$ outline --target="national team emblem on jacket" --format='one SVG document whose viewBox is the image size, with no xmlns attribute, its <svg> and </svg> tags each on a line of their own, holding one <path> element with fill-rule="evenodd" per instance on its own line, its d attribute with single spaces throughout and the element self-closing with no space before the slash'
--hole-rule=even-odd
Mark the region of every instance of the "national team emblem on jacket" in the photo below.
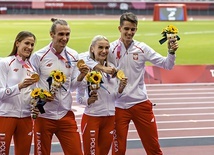
<svg viewBox="0 0 214 155">
<path fill-rule="evenodd" d="M 133 56 L 133 60 L 138 60 L 138 53 L 134 53 Z"/>
<path fill-rule="evenodd" d="M 51 67 L 53 63 L 50 63 L 45 66 L 50 67 Z"/>
<path fill-rule="evenodd" d="M 16 68 L 12 70 L 14 71 L 15 72 L 16 72 L 20 69 Z"/>
</svg>

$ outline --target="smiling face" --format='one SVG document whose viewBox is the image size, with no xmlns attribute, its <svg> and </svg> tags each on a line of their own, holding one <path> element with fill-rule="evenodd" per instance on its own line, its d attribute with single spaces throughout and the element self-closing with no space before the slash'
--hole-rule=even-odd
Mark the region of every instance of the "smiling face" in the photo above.
<svg viewBox="0 0 214 155">
<path fill-rule="evenodd" d="M 67 44 L 69 40 L 70 36 L 70 27 L 67 25 L 63 25 L 57 24 L 54 32 L 50 32 L 50 36 L 52 37 L 53 46 L 58 53 L 62 52 L 62 51 Z"/>
<path fill-rule="evenodd" d="M 119 30 L 121 34 L 121 39 L 123 43 L 124 43 L 126 47 L 128 47 L 132 41 L 135 34 L 137 30 L 137 25 L 134 23 L 127 21 L 123 21 L 123 24 L 118 27 Z"/>
<path fill-rule="evenodd" d="M 107 58 L 107 56 L 109 52 L 109 48 L 110 46 L 108 40 L 107 40 L 103 38 L 104 39 L 97 40 L 93 46 L 92 44 L 92 52 L 94 55 L 96 61 L 99 61 L 102 65 Z"/>
<path fill-rule="evenodd" d="M 34 37 L 33 36 L 31 37 L 27 37 L 21 41 L 16 41 L 17 53 L 20 57 L 22 57 L 23 60 L 27 59 L 28 58 L 29 58 L 32 53 L 34 49 L 35 41 Z"/>
</svg>

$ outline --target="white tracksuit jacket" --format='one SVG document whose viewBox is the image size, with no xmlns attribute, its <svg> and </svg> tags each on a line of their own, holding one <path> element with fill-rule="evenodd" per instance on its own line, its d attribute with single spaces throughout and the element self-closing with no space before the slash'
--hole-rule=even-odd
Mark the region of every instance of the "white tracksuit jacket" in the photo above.
<svg viewBox="0 0 214 155">
<path fill-rule="evenodd" d="M 22 82 L 26 77 L 29 77 L 29 70 L 33 71 L 33 68 L 28 69 L 28 70 L 24 67 L 22 65 L 17 59 L 15 56 L 8 56 L 10 57 L 1 58 L 0 63 L 0 112 L 0 116 L 9 117 L 16 117 L 18 118 L 29 117 L 31 113 L 30 110 L 31 107 L 30 102 L 31 99 L 30 94 L 32 90 L 35 86 L 35 84 L 23 89 L 19 90 L 18 85 L 18 83 Z M 26 59 L 25 63 L 29 66 L 31 65 L 29 63 Z"/>
<path fill-rule="evenodd" d="M 84 78 L 84 86 L 78 87 L 77 92 L 77 102 L 83 105 L 86 105 L 84 113 L 91 116 L 114 116 L 115 114 L 115 101 L 117 97 L 119 94 L 118 92 L 119 80 L 116 79 L 118 78 L 110 78 L 110 80 L 108 80 L 107 75 L 106 73 L 102 73 L 102 79 L 103 83 L 100 84 L 103 86 L 104 86 L 104 88 L 100 87 L 97 91 L 98 95 L 98 100 L 97 100 L 93 103 L 89 105 L 88 106 L 87 100 L 89 96 L 88 93 L 88 89 L 86 80 Z M 83 60 L 86 61 L 86 57 L 82 57 Z M 112 66 L 114 65 L 110 64 L 108 65 Z M 80 59 L 82 55 L 83 56 L 81 53 Z M 106 88 L 107 90 L 103 89 Z M 87 55 L 88 54 L 84 55 L 87 56 Z M 109 91 L 110 93 L 110 94 L 108 93 Z"/>
<path fill-rule="evenodd" d="M 123 109 L 127 109 L 141 102 L 148 100 L 148 97 L 146 87 L 144 80 L 145 68 L 145 64 L 146 62 L 150 62 L 154 65 L 165 69 L 170 70 L 174 67 L 175 61 L 175 55 L 169 54 L 165 57 L 156 52 L 155 50 L 150 47 L 146 44 L 145 43 L 134 40 L 133 41 L 127 51 L 123 43 L 118 39 L 110 44 L 110 50 L 108 56 L 108 61 L 114 64 L 114 67 L 115 65 L 117 69 L 120 69 L 124 71 L 126 77 L 128 77 L 128 81 L 126 86 L 124 89 L 123 93 L 116 99 L 115 106 Z M 82 54 L 86 61 L 87 65 L 93 68 L 98 64 L 88 58 L 86 53 L 84 53 Z M 120 59 L 119 57 L 118 55 L 120 55 Z"/>
<path fill-rule="evenodd" d="M 49 45 L 45 47 L 34 53 L 33 54 L 30 59 L 31 63 L 39 74 L 40 76 L 40 80 L 38 83 L 38 87 L 44 89 L 49 90 L 48 82 L 46 81 L 50 74 L 52 70 L 59 70 L 63 72 L 66 76 L 66 80 L 64 84 L 62 85 L 68 90 L 66 91 L 62 88 L 58 89 L 54 101 L 50 102 L 47 102 L 44 106 L 45 113 L 44 114 L 40 114 L 39 117 L 40 117 L 57 120 L 60 119 L 65 116 L 67 112 L 72 110 L 71 108 L 73 100 L 71 95 L 71 91 L 76 90 L 77 86 L 81 84 L 82 83 L 77 81 L 77 77 L 80 73 L 76 65 L 76 61 L 78 60 L 78 53 L 74 50 L 68 47 L 65 47 L 63 51 L 62 51 L 60 55 L 65 58 L 66 58 L 66 53 L 71 63 L 71 68 L 66 68 L 65 62 L 61 60 L 52 52 L 50 47 L 51 43 Z"/>
<path fill-rule="evenodd" d="M 131 107 L 138 103 L 139 103 L 148 99 L 147 91 L 146 90 L 146 86 L 144 82 L 145 65 L 146 61 L 147 61 L 151 63 L 156 66 L 169 70 L 173 68 L 175 60 L 175 55 L 169 54 L 165 57 L 162 56 L 147 45 L 145 43 L 134 40 L 133 41 L 127 51 L 124 45 L 120 40 L 116 40 L 110 44 L 110 51 L 108 60 L 114 64 L 119 69 L 123 70 L 125 74 L 128 78 L 128 82 L 122 94 L 116 101 L 116 107 L 123 108 L 121 109 L 126 109 Z M 118 46 L 120 46 L 120 51 L 118 54 Z M 120 55 L 120 58 L 117 56 Z"/>
</svg>

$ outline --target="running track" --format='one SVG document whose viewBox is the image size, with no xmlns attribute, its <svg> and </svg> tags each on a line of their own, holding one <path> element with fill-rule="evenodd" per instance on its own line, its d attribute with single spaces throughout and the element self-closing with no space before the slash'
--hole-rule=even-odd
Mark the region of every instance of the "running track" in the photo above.
<svg viewBox="0 0 214 155">
<path fill-rule="evenodd" d="M 192 84 L 147 84 L 148 94 L 150 99 L 156 106 L 154 106 L 154 111 L 158 127 L 159 137 L 160 142 L 164 155 L 213 155 L 214 149 L 214 83 L 196 83 Z M 129 129 L 127 151 L 127 155 L 146 155 L 146 154 L 142 146 L 134 126 L 132 122 Z M 73 106 L 76 115 L 76 119 L 80 128 L 81 116 L 83 112 L 84 108 L 75 102 Z M 58 142 L 57 138 L 54 137 L 52 147 L 52 155 L 63 155 L 61 148 Z M 12 152 L 13 145 L 11 148 L 11 154 Z M 71 94 L 75 97 L 75 93 Z"/>
</svg>

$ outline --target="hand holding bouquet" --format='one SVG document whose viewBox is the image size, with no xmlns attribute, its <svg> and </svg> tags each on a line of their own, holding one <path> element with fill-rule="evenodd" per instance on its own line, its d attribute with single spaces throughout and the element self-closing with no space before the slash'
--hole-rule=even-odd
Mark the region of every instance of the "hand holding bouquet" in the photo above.
<svg viewBox="0 0 214 155">
<path fill-rule="evenodd" d="M 55 95 L 56 91 L 61 87 L 66 91 L 67 91 L 63 85 L 64 81 L 65 83 L 66 77 L 63 72 L 62 72 L 58 70 L 53 70 L 50 74 L 50 75 L 47 80 L 47 81 L 49 84 L 49 90 L 51 94 Z"/>
<path fill-rule="evenodd" d="M 38 114 L 37 109 L 38 107 L 38 109 L 41 114 L 44 113 L 45 113 L 45 111 L 43 107 L 46 103 L 47 101 L 45 100 L 49 97 L 51 97 L 51 94 L 47 91 L 40 88 L 36 88 L 32 90 L 31 95 L 32 100 L 31 98 L 32 111 L 30 112 L 32 112 L 31 116 L 34 120 L 36 118 Z"/>
<path fill-rule="evenodd" d="M 162 33 L 161 33 L 163 37 L 160 41 L 159 39 L 159 43 L 162 44 L 166 41 L 172 39 L 180 40 L 180 37 L 176 34 L 178 34 L 178 30 L 175 26 L 171 25 L 168 25 L 167 27 L 163 29 Z"/>
<path fill-rule="evenodd" d="M 90 89 L 93 90 L 98 90 L 100 88 L 100 84 L 102 80 L 102 74 L 100 72 L 96 71 L 90 71 L 92 72 L 88 72 L 85 77 L 87 82 L 89 82 Z"/>
</svg>

